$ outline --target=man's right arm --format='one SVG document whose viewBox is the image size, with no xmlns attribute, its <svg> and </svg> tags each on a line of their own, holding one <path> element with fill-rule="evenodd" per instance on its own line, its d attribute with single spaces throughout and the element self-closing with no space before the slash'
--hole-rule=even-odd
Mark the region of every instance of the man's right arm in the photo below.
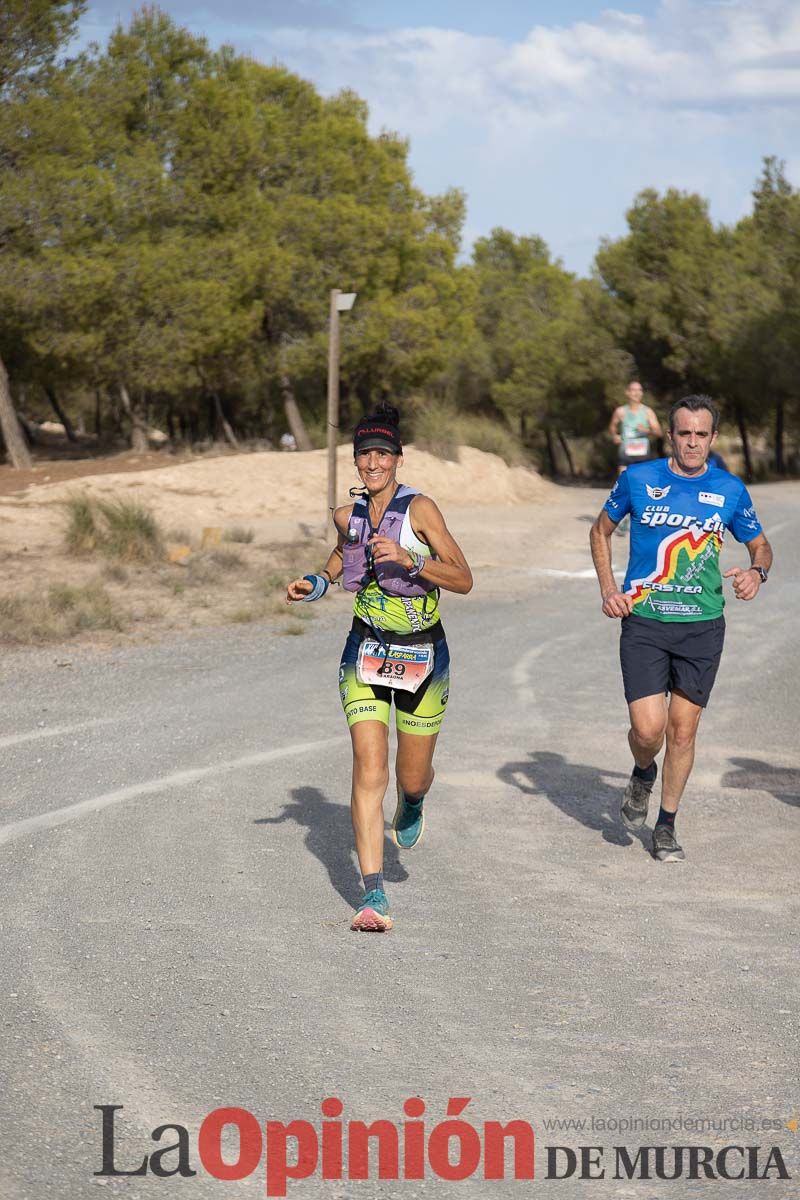
<svg viewBox="0 0 800 1200">
<path fill-rule="evenodd" d="M 604 508 L 591 528 L 590 537 L 591 552 L 600 588 L 602 600 L 602 611 L 610 618 L 621 618 L 629 615 L 632 609 L 631 597 L 620 591 L 615 580 L 612 563 L 611 539 L 616 526 Z"/>
</svg>

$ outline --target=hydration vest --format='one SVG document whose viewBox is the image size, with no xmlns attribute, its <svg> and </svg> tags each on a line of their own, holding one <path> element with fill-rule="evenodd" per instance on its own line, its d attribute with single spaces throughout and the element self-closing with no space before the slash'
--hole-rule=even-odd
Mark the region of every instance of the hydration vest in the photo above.
<svg viewBox="0 0 800 1200">
<path fill-rule="evenodd" d="M 343 560 L 343 587 L 350 592 L 359 592 L 373 577 L 382 590 L 392 595 L 408 597 L 422 597 L 436 590 L 436 585 L 419 578 L 410 581 L 406 568 L 395 562 L 376 563 L 368 570 L 366 550 L 369 538 L 375 534 L 391 538 L 405 549 L 428 557 L 432 557 L 430 548 L 416 537 L 411 526 L 409 507 L 418 490 L 404 485 L 399 485 L 386 510 L 377 529 L 372 527 L 368 510 L 368 497 L 360 497 L 354 504 L 348 527 L 348 537 L 342 548 Z"/>
</svg>

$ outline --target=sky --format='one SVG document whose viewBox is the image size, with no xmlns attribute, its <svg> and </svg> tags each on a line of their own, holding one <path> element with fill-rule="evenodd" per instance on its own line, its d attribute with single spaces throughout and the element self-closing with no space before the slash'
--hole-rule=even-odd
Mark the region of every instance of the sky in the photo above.
<svg viewBox="0 0 800 1200">
<path fill-rule="evenodd" d="M 794 186 L 800 183 L 800 2 L 791 0 L 618 0 L 619 9 L 591 0 L 408 0 L 162 0 L 157 6 L 216 47 L 224 42 L 265 63 L 279 62 L 312 82 L 325 96 L 350 87 L 369 103 L 371 133 L 390 128 L 410 141 L 409 161 L 417 186 L 430 195 L 458 186 L 467 195 L 466 247 L 496 226 L 542 237 L 569 270 L 587 274 L 601 239 L 625 234 L 625 213 L 639 191 L 647 187 L 698 192 L 709 201 L 713 220 L 731 224 L 750 211 L 752 189 L 766 154 L 782 158 Z M 126 23 L 139 5 L 128 0 L 90 0 L 80 28 L 79 43 L 104 42 L 118 20 Z"/>
</svg>

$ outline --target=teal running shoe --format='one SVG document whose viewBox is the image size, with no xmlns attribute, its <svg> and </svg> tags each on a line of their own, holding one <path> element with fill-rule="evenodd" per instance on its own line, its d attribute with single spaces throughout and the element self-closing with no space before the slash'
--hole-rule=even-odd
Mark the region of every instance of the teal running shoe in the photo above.
<svg viewBox="0 0 800 1200">
<path fill-rule="evenodd" d="M 375 889 L 365 893 L 351 923 L 351 931 L 374 932 L 384 932 L 390 930 L 393 925 L 393 920 L 389 915 L 389 906 L 388 899 L 384 891 L 380 889 Z"/>
<path fill-rule="evenodd" d="M 424 811 L 424 800 L 416 804 L 411 804 L 407 801 L 401 787 L 397 784 L 398 802 L 392 822 L 391 831 L 392 839 L 400 849 L 410 849 L 418 843 L 423 833 L 425 824 Z"/>
</svg>

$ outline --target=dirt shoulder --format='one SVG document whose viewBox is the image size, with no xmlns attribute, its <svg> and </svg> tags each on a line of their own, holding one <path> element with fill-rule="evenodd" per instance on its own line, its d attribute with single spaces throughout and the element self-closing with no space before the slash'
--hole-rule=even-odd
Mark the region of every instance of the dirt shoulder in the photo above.
<svg viewBox="0 0 800 1200">
<path fill-rule="evenodd" d="M 57 642 L 70 638 L 103 644 L 160 637 L 172 631 L 270 619 L 286 634 L 302 633 L 304 621 L 314 618 L 314 606 L 286 606 L 282 599 L 286 580 L 322 566 L 333 529 L 325 519 L 326 453 L 301 454 L 265 452 L 196 458 L 178 463 L 155 454 L 115 456 L 97 461 L 39 463 L 26 477 L 26 487 L 12 493 L 7 470 L 0 491 L 0 642 L 18 645 Z M 587 493 L 555 487 L 530 470 L 508 467 L 497 457 L 464 446 L 457 462 L 444 461 L 410 445 L 400 476 L 436 499 L 469 559 L 492 586 L 517 586 L 532 551 L 545 540 L 562 553 L 573 541 L 585 545 L 586 525 L 572 530 L 577 514 L 587 508 Z M 164 555 L 148 565 L 115 559 L 96 551 L 79 556 L 67 552 L 64 539 L 68 513 L 64 502 L 79 495 L 95 502 L 133 500 L 154 514 L 165 537 Z M 338 502 L 345 503 L 356 480 L 350 448 L 341 446 L 338 457 Z M 564 519 L 576 536 L 564 538 Z"/>
</svg>

